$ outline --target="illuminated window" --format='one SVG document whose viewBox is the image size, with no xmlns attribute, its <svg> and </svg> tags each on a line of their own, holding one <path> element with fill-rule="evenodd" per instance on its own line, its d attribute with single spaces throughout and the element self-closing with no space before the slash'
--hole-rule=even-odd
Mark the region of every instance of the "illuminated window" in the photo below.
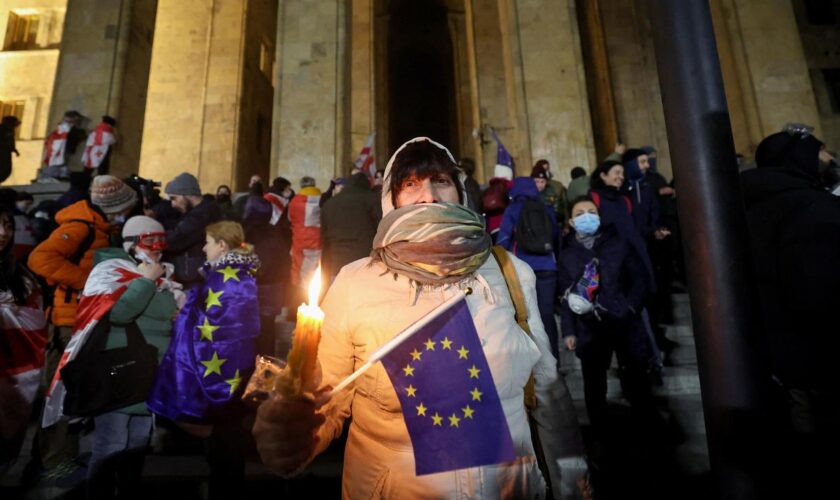
<svg viewBox="0 0 840 500">
<path fill-rule="evenodd" d="M 32 50 L 40 48 L 37 43 L 38 32 L 41 21 L 41 16 L 37 14 L 30 14 L 20 15 L 10 11 L 9 19 L 7 25 L 6 36 L 4 46 L 4 50 Z"/>
<path fill-rule="evenodd" d="M 0 117 L 11 116 L 16 116 L 19 122 L 23 123 L 24 101 L 0 101 Z M 21 128 L 20 126 L 15 129 L 15 138 L 18 140 Z"/>
<path fill-rule="evenodd" d="M 263 39 L 260 44 L 260 71 L 274 86 L 274 77 L 273 72 L 275 55 L 273 46 Z"/>
</svg>

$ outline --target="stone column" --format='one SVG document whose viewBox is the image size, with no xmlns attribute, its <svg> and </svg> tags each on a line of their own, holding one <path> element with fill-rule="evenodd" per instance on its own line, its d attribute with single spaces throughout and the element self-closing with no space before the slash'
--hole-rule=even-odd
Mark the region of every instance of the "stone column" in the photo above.
<svg viewBox="0 0 840 500">
<path fill-rule="evenodd" d="M 346 13 L 346 0 L 280 0 L 278 15 L 277 58 L 278 83 L 274 100 L 272 165 L 273 175 L 282 175 L 293 182 L 294 187 L 298 189 L 298 180 L 305 175 L 315 177 L 320 187 L 326 187 L 330 178 L 341 171 L 344 134 L 343 117 L 344 96 L 340 93 L 344 87 L 346 67 L 342 54 L 346 43 L 344 26 Z"/>
<path fill-rule="evenodd" d="M 134 0 L 117 0 L 106 2 L 98 0 L 68 0 L 61 46 L 50 113 L 51 127 L 60 121 L 65 110 L 75 109 L 90 118 L 89 126 L 96 126 L 103 114 L 116 114 L 121 93 L 122 79 L 128 41 L 132 5 Z"/>
<path fill-rule="evenodd" d="M 594 144 L 587 97 L 585 73 L 573 0 L 546 2 L 538 0 L 506 0 L 510 2 L 509 21 L 518 36 L 518 45 L 511 45 L 516 93 L 511 100 L 515 103 L 522 102 L 516 111 L 524 122 L 517 124 L 528 155 L 522 155 L 535 161 L 543 157 L 551 163 L 553 172 L 562 183 L 569 184 L 571 168 L 577 165 L 594 166 Z M 531 163 L 518 166 L 518 175 L 529 175 Z"/>
<path fill-rule="evenodd" d="M 350 73 L 350 106 L 349 155 L 348 160 L 353 161 L 364 146 L 369 134 L 376 130 L 375 96 L 376 88 L 374 51 L 376 35 L 374 27 L 374 0 L 352 0 L 351 27 L 351 32 L 349 37 L 351 49 L 349 73 Z M 341 172 L 345 174 L 349 173 L 345 165 L 341 165 Z"/>
<path fill-rule="evenodd" d="M 818 137 L 820 120 L 806 59 L 791 2 L 786 0 L 720 0 L 712 2 L 713 12 L 720 8 L 714 22 L 724 21 L 724 26 L 715 26 L 716 31 L 726 29 L 734 58 L 740 89 L 745 95 L 742 100 L 747 103 L 747 117 L 753 119 L 748 133 L 751 149 L 758 145 L 756 140 L 778 131 L 786 122 L 801 122 L 816 126 Z M 727 98 L 733 93 L 731 89 L 731 78 L 726 78 Z M 754 151 L 739 151 L 746 154 Z"/>
<path fill-rule="evenodd" d="M 241 93 L 245 13 L 245 2 L 240 0 L 159 0 L 158 10 L 151 64 L 139 175 L 166 182 L 182 171 L 190 172 L 197 176 L 204 192 L 211 192 L 220 184 L 231 184 L 235 178 L 238 119 Z"/>
</svg>

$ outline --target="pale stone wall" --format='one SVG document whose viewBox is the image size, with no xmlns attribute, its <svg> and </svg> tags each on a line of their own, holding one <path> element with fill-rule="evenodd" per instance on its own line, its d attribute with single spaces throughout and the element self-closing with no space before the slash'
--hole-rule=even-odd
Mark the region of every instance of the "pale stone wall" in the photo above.
<svg viewBox="0 0 840 500">
<path fill-rule="evenodd" d="M 347 43 L 344 28 L 346 2 L 339 0 L 279 0 L 277 45 L 278 73 L 278 87 L 275 93 L 272 159 L 272 176 L 280 175 L 288 178 L 298 190 L 301 176 L 313 176 L 319 187 L 325 188 L 330 178 L 342 171 L 345 131 L 343 125 L 344 95 L 340 93 L 344 87 L 343 79 L 346 70 L 342 44 Z"/>
<path fill-rule="evenodd" d="M 140 162 L 140 175 L 167 182 L 181 172 L 190 172 L 197 176 L 204 192 L 212 192 L 218 184 L 231 184 L 234 179 L 237 131 L 242 74 L 242 49 L 245 11 L 243 0 L 159 0 Z"/>
<path fill-rule="evenodd" d="M 130 23 L 119 103 L 115 117 L 118 122 L 118 135 L 119 141 L 114 147 L 111 160 L 111 174 L 123 177 L 138 172 L 139 167 L 152 49 L 157 6 L 157 0 L 133 0 L 130 17 Z"/>
<path fill-rule="evenodd" d="M 652 145 L 658 149 L 657 161 L 659 170 L 669 180 L 672 174 L 658 75 L 649 19 L 649 6 L 646 0 L 600 0 L 616 113 L 619 140 L 629 147 Z"/>
<path fill-rule="evenodd" d="M 595 160 L 594 147 L 576 17 L 573 10 L 573 0 L 547 3 L 537 0 L 519 0 L 517 21 L 520 37 L 531 156 L 534 161 L 541 158 L 548 160 L 557 179 L 566 184 L 570 181 L 570 169 L 576 165 L 592 166 Z M 519 169 L 525 176 L 529 173 Z"/>
<path fill-rule="evenodd" d="M 43 143 L 49 127 L 49 111 L 52 99 L 53 87 L 60 51 L 56 48 L 21 51 L 1 51 L 4 46 L 0 45 L 0 101 L 24 101 L 24 109 L 17 147 L 22 156 L 13 158 L 13 172 L 3 185 L 28 184 L 35 176 L 41 162 Z M 0 44 L 5 40 L 8 19 L 11 11 L 22 13 L 37 13 L 42 15 L 37 41 L 45 46 L 55 47 L 60 42 L 67 0 L 4 0 L 0 5 Z"/>
<path fill-rule="evenodd" d="M 374 4 L 373 0 L 352 0 L 351 5 L 350 53 L 349 76 L 350 109 L 349 126 L 349 150 L 348 157 L 350 161 L 354 160 L 364 146 L 369 136 L 376 129 L 376 117 L 374 101 L 376 89 L 374 43 L 375 37 Z M 349 173 L 349 164 L 341 166 L 340 173 L 345 174 Z"/>
</svg>

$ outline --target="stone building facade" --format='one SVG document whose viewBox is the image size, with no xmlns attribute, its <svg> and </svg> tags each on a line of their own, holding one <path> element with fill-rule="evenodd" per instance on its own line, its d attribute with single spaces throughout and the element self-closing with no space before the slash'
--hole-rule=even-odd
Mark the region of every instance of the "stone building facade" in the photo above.
<svg viewBox="0 0 840 500">
<path fill-rule="evenodd" d="M 195 172 L 207 192 L 224 183 L 243 190 L 250 175 L 298 177 L 312 175 L 324 186 L 331 177 L 344 174 L 373 131 L 377 164 L 383 167 L 391 151 L 411 135 L 429 135 L 450 146 L 457 156 L 475 158 L 481 182 L 492 174 L 496 150 L 491 131 L 495 131 L 516 159 L 518 174 L 526 174 L 535 160 L 546 157 L 564 182 L 575 164 L 591 168 L 620 141 L 632 146 L 651 144 L 658 148 L 660 169 L 669 177 L 671 168 L 650 20 L 651 0 L 6 0 L 0 7 L 0 33 L 7 33 L 0 59 L 0 102 L 24 102 L 20 157 L 11 183 L 28 182 L 38 165 L 42 140 L 66 109 L 77 109 L 95 122 L 104 113 L 118 118 L 120 137 L 112 163 L 115 173 L 133 172 L 165 182 L 181 171 Z M 737 150 L 749 159 L 761 138 L 791 121 L 812 124 L 831 149 L 840 148 L 840 0 L 709 0 Z M 7 26 L 32 12 L 51 12 L 50 22 L 38 26 L 35 44 Z"/>
</svg>

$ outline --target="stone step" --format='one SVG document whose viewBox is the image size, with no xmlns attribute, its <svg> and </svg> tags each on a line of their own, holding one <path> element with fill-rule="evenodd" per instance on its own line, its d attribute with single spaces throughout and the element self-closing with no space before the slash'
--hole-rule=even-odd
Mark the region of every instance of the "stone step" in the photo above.
<svg viewBox="0 0 840 500">
<path fill-rule="evenodd" d="M 653 391 L 655 395 L 662 397 L 670 397 L 686 395 L 700 395 L 700 387 L 697 366 L 676 366 L 674 367 L 665 367 L 662 376 L 663 386 L 654 386 Z M 573 399 L 583 399 L 583 380 L 582 373 L 578 370 L 565 375 L 566 382 Z M 623 398 L 616 369 L 612 368 L 608 370 L 607 391 L 607 400 Z"/>
</svg>

